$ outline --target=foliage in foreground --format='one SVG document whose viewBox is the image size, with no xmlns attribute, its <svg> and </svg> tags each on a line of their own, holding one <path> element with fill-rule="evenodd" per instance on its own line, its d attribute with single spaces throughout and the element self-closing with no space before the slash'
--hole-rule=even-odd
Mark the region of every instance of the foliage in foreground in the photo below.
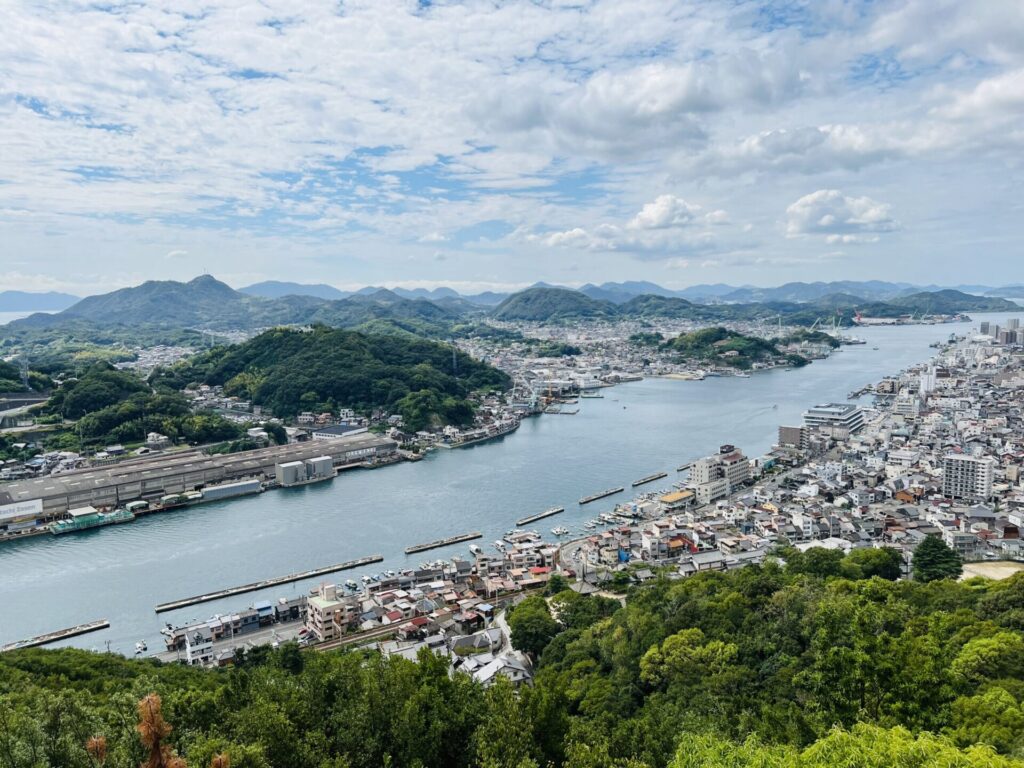
<svg viewBox="0 0 1024 768">
<path fill-rule="evenodd" d="M 486 690 L 464 674 L 449 675 L 447 660 L 424 653 L 418 663 L 368 652 L 300 652 L 294 645 L 254 651 L 232 670 L 205 671 L 70 650 L 29 650 L 0 655 L 0 768 L 94 765 L 83 746 L 91 736 L 104 736 L 109 768 L 132 768 L 147 759 L 135 729 L 137 703 L 151 691 L 161 695 L 163 716 L 173 727 L 166 745 L 191 766 L 207 766 L 215 754 L 226 754 L 234 768 L 377 768 L 381 766 L 524 768 L 531 766 L 669 768 L 788 768 L 909 766 L 1024 768 L 1024 573 L 1004 581 L 891 581 L 893 562 L 887 556 L 838 555 L 810 549 L 806 556 L 725 574 L 708 572 L 677 582 L 661 580 L 632 590 L 625 608 L 609 598 L 566 592 L 524 600 L 509 617 L 514 642 L 536 656 L 536 684 L 517 693 L 504 684 Z"/>
</svg>

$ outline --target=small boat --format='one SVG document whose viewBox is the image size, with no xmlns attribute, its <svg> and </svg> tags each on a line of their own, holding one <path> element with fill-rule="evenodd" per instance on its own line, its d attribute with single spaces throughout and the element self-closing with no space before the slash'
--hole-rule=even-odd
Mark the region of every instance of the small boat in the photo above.
<svg viewBox="0 0 1024 768">
<path fill-rule="evenodd" d="M 143 640 L 141 640 L 135 644 L 135 651 L 137 655 L 146 652 L 148 649 L 146 642 Z"/>
<path fill-rule="evenodd" d="M 349 589 L 354 591 L 358 589 L 358 583 L 350 579 L 345 581 L 345 586 Z"/>
<path fill-rule="evenodd" d="M 484 552 L 478 545 L 474 544 L 470 544 L 469 547 L 470 552 L 474 555 L 480 555 Z"/>
<path fill-rule="evenodd" d="M 506 552 L 506 546 L 504 542 L 499 540 L 495 541 L 493 545 L 495 549 L 501 552 Z"/>
<path fill-rule="evenodd" d="M 742 372 L 738 372 L 734 374 L 734 376 L 740 378 L 750 378 L 750 374 L 748 373 Z"/>
<path fill-rule="evenodd" d="M 588 530 L 592 530 L 596 528 L 596 524 L 592 521 L 588 521 L 583 524 L 584 528 Z"/>
<path fill-rule="evenodd" d="M 875 346 L 871 348 L 873 349 L 871 350 L 878 351 L 879 349 L 879 347 Z"/>
<path fill-rule="evenodd" d="M 551 533 L 556 536 L 563 536 L 569 534 L 569 529 L 562 526 L 558 526 L 552 529 L 551 528 Z"/>
<path fill-rule="evenodd" d="M 364 575 L 360 578 L 364 584 L 369 584 L 374 580 L 368 575 Z"/>
</svg>

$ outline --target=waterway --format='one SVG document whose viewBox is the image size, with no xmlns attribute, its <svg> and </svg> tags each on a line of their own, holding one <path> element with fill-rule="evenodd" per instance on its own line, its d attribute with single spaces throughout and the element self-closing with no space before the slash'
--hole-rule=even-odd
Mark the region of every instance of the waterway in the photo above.
<svg viewBox="0 0 1024 768">
<path fill-rule="evenodd" d="M 349 471 L 329 482 L 216 503 L 141 519 L 133 523 L 58 537 L 46 536 L 0 545 L 0 644 L 95 619 L 110 619 L 110 629 L 70 640 L 65 644 L 131 653 L 137 640 L 146 639 L 152 652 L 163 648 L 158 629 L 166 622 L 178 623 L 246 607 L 252 601 L 308 591 L 316 582 L 304 582 L 156 616 L 154 605 L 183 597 L 380 553 L 386 560 L 368 572 L 411 566 L 427 560 L 469 553 L 466 544 L 410 556 L 402 554 L 406 546 L 479 529 L 485 549 L 523 517 L 557 505 L 567 510 L 534 526 L 544 533 L 557 524 L 578 530 L 582 523 L 630 497 L 630 482 L 658 471 L 669 471 L 669 477 L 636 490 L 657 490 L 676 481 L 675 467 L 730 442 L 754 457 L 771 448 L 780 424 L 797 425 L 808 405 L 844 399 L 853 390 L 933 356 L 929 344 L 972 329 L 968 324 L 856 329 L 867 345 L 850 346 L 803 369 L 757 373 L 750 378 L 711 378 L 698 382 L 652 379 L 605 389 L 603 399 L 582 399 L 577 415 L 547 415 L 526 420 L 515 434 L 464 449 L 435 451 L 423 461 L 370 470 Z M 578 498 L 621 484 L 628 491 L 580 508 Z M 1009 315 L 983 316 L 997 323 Z M 338 576 L 359 579 L 359 571 Z"/>
</svg>

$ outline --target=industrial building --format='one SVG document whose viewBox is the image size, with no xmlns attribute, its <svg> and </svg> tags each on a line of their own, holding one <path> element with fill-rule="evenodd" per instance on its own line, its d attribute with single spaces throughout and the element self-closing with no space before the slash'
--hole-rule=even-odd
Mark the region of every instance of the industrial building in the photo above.
<svg viewBox="0 0 1024 768">
<path fill-rule="evenodd" d="M 123 461 L 109 466 L 71 471 L 58 475 L 9 483 L 0 487 L 0 533 L 13 529 L 6 526 L 31 527 L 60 518 L 70 509 L 83 506 L 106 507 L 119 506 L 134 500 L 157 500 L 167 494 L 188 492 L 207 486 L 246 479 L 276 480 L 277 465 L 295 461 L 302 462 L 328 457 L 335 468 L 391 458 L 398 447 L 391 438 L 370 434 L 361 434 L 328 441 L 285 445 L 224 455 L 207 455 L 197 451 L 186 451 Z"/>
</svg>

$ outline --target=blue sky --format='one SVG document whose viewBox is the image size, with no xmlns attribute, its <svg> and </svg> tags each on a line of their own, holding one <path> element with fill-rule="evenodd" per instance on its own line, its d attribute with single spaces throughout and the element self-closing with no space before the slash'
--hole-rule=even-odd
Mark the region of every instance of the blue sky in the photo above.
<svg viewBox="0 0 1024 768">
<path fill-rule="evenodd" d="M 701 282 L 776 284 L 792 280 L 877 278 L 939 283 L 1023 281 L 1024 5 L 1017 0 L 923 0 L 731 2 L 343 2 L 61 2 L 43 5 L 14 1 L 0 51 L 0 288 L 96 292 L 148 279 L 185 279 L 208 271 L 236 286 L 268 278 L 327 283 L 347 288 L 370 284 L 482 289 L 519 287 L 539 280 L 570 284 L 646 278 L 675 288 Z"/>
</svg>

